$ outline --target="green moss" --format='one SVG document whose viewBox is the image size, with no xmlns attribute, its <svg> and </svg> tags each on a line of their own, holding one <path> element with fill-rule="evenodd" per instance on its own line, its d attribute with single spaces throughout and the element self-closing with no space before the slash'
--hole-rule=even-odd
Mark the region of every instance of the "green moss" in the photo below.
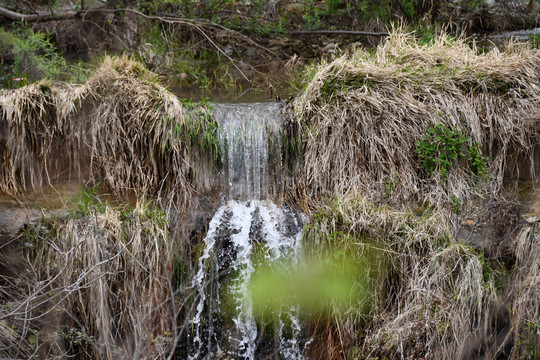
<svg viewBox="0 0 540 360">
<path fill-rule="evenodd" d="M 183 105 L 188 111 L 188 115 L 185 123 L 181 125 L 177 125 L 176 131 L 177 137 L 186 130 L 192 145 L 193 144 L 199 146 L 203 152 L 210 152 L 213 156 L 215 161 L 219 161 L 220 157 L 220 150 L 218 136 L 218 124 L 213 115 L 211 103 L 205 100 L 198 103 L 194 103 L 189 99 L 183 99 Z M 181 128 L 183 125 L 184 129 Z"/>
</svg>

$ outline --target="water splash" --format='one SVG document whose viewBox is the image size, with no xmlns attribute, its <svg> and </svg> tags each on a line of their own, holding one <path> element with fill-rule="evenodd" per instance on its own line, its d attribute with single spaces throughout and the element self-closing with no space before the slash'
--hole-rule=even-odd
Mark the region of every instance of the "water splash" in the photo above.
<svg viewBox="0 0 540 360">
<path fill-rule="evenodd" d="M 290 209 L 278 206 L 273 201 L 279 200 L 281 193 L 281 109 L 280 104 L 215 105 L 215 116 L 220 126 L 219 140 L 224 158 L 222 195 L 224 203 L 217 211 L 210 223 L 203 253 L 199 259 L 198 271 L 192 281 L 192 287 L 196 290 L 194 315 L 191 321 L 192 326 L 189 358 L 193 360 L 220 358 L 243 359 L 256 359 L 264 335 L 257 327 L 250 290 L 250 281 L 259 263 L 273 264 L 282 271 L 293 271 L 302 258 L 300 238 L 305 221 L 304 216 Z M 302 327 L 297 304 L 276 310 L 274 316 L 274 349 L 285 359 L 302 359 L 303 348 L 301 344 Z"/>
<path fill-rule="evenodd" d="M 251 277 L 255 270 L 255 257 L 261 262 L 286 264 L 290 268 L 294 267 L 301 258 L 301 248 L 300 241 L 304 220 L 303 216 L 286 208 L 282 209 L 271 202 L 256 200 L 246 202 L 230 201 L 218 209 L 210 223 L 210 228 L 205 241 L 206 247 L 199 261 L 199 269 L 193 280 L 193 286 L 197 289 L 198 299 L 195 315 L 193 319 L 193 350 L 190 359 L 204 359 L 220 353 L 236 359 L 254 359 L 256 351 L 257 325 L 254 316 L 249 287 Z M 298 339 L 302 331 L 298 314 L 298 307 L 283 309 L 278 315 L 277 335 L 280 343 L 280 351 L 286 359 L 300 359 L 302 353 Z"/>
</svg>

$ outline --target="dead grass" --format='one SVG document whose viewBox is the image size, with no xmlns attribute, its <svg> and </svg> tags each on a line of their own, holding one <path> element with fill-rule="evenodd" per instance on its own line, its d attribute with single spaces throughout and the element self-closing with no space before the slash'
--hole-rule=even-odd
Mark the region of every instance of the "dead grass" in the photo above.
<svg viewBox="0 0 540 360">
<path fill-rule="evenodd" d="M 8 93 L 0 93 L 0 107 L 2 111 L 2 123 L 0 143 L 1 160 L 0 165 L 0 190 L 8 194 L 19 194 L 21 189 L 27 186 L 40 187 L 46 182 L 45 178 L 53 166 L 52 161 L 58 154 L 59 139 L 57 134 L 58 122 L 57 110 L 59 103 L 59 98 L 56 90 L 48 82 L 39 82 Z"/>
<path fill-rule="evenodd" d="M 373 53 L 360 50 L 314 67 L 312 78 L 292 105 L 297 118 L 292 127 L 300 133 L 287 143 L 297 146 L 298 163 L 291 166 L 297 176 L 287 184 L 291 198 L 313 214 L 305 239 L 306 247 L 316 254 L 324 254 L 334 248 L 345 248 L 360 259 L 369 247 L 380 252 L 371 275 L 375 285 L 369 301 L 372 305 L 368 313 L 360 302 L 328 323 L 326 328 L 348 328 L 341 334 L 358 334 L 356 338 L 337 335 L 328 351 L 336 348 L 335 344 L 349 344 L 350 356 L 365 359 L 390 358 L 461 359 L 483 356 L 493 358 L 502 355 L 517 359 L 533 356 L 538 344 L 538 255 L 536 229 L 521 235 L 516 243 L 516 272 L 491 276 L 493 270 L 480 252 L 456 241 L 453 236 L 456 217 L 448 210 L 461 211 L 460 206 L 472 206 L 472 198 L 498 197 L 504 180 L 517 179 L 522 175 L 536 178 L 535 151 L 540 121 L 540 52 L 524 45 L 510 44 L 504 53 L 496 49 L 481 55 L 463 41 L 441 37 L 422 47 L 409 35 L 396 31 Z M 438 124 L 464 135 L 467 147 L 477 143 L 488 161 L 490 178 L 483 180 L 467 156 L 451 161 L 447 175 L 441 171 L 440 162 L 433 172 L 426 171 L 416 145 L 429 128 Z M 430 205 L 421 216 L 414 216 L 408 206 L 413 200 Z M 502 277 L 512 282 L 512 293 L 508 296 L 496 279 Z M 511 320 L 506 324 L 505 303 L 511 308 Z M 520 174 L 524 161 L 530 167 L 526 174 Z"/>
<path fill-rule="evenodd" d="M 514 345 L 512 349 L 511 358 L 516 359 L 538 359 L 540 344 L 540 308 L 538 304 L 540 297 L 540 234 L 536 225 L 532 227 L 525 227 L 521 233 L 516 239 L 515 243 L 516 259 L 516 266 L 515 277 L 513 281 L 513 295 L 511 328 L 511 332 L 503 345 L 506 345 L 510 340 L 510 335 L 513 337 Z"/>
<path fill-rule="evenodd" d="M 505 53 L 494 51 L 480 56 L 462 42 L 441 38 L 423 48 L 403 33 L 395 33 L 374 55 L 361 51 L 318 66 L 311 82 L 293 105 L 299 121 L 301 166 L 294 167 L 297 177 L 290 182 L 295 200 L 313 213 L 305 239 L 306 250 L 314 256 L 330 254 L 340 248 L 367 267 L 372 293 L 350 304 L 350 309 L 333 313 L 331 321 L 313 321 L 311 331 L 329 345 L 313 349 L 315 358 L 340 358 L 354 350 L 359 358 L 467 358 L 471 338 L 479 338 L 481 351 L 493 334 L 489 319 L 497 301 L 493 282 L 485 276 L 483 259 L 476 251 L 455 241 L 451 233 L 452 218 L 448 211 L 451 194 L 464 202 L 472 196 L 499 191 L 506 174 L 518 171 L 517 155 L 529 158 L 534 176 L 533 148 L 538 131 L 540 100 L 540 65 L 539 52 L 515 45 Z M 185 106 L 158 84 L 154 75 L 127 58 L 106 58 L 98 71 L 84 85 L 76 87 L 37 84 L 0 95 L 2 134 L 0 141 L 0 190 L 19 196 L 26 186 L 38 187 L 53 181 L 58 172 L 84 173 L 81 163 L 88 167 L 88 178 L 103 182 L 114 194 L 122 197 L 152 195 L 185 209 L 196 192 L 210 189 L 213 177 L 208 175 L 217 153 L 212 138 L 215 124 L 205 108 Z M 151 357 L 170 354 L 181 332 L 174 320 L 179 310 L 171 280 L 174 254 L 178 252 L 167 231 L 162 215 L 140 202 L 133 213 L 107 207 L 104 212 L 62 222 L 51 237 L 37 236 L 29 272 L 20 277 L 22 285 L 0 315 L 0 339 L 18 339 L 19 351 L 10 347 L 0 355 L 30 357 L 37 346 L 46 355 L 72 353 L 88 358 Z M 516 295 L 511 297 L 513 313 L 509 340 L 514 340 L 512 357 L 518 359 L 538 345 L 539 250 L 536 231 L 520 236 L 516 244 Z M 482 184 L 467 159 L 455 162 L 444 180 L 439 172 L 428 174 L 422 168 L 414 143 L 435 123 L 459 130 L 481 145 L 482 150 L 489 158 L 491 181 Z M 436 205 L 419 217 L 403 206 L 379 205 L 382 197 L 392 201 L 418 199 Z M 60 324 L 70 323 L 56 339 L 41 339 L 40 327 L 45 319 Z M 75 347 L 65 349 L 63 335 Z"/>
<path fill-rule="evenodd" d="M 365 197 L 347 196 L 335 199 L 324 211 L 315 214 L 305 239 L 307 248 L 318 254 L 332 249 L 344 249 L 355 258 L 352 263 L 362 262 L 372 268 L 367 272 L 373 285 L 369 296 L 358 297 L 349 310 L 338 313 L 332 323 L 341 330 L 342 338 L 335 342 L 349 345 L 349 349 L 341 349 L 346 353 L 351 353 L 360 358 L 424 358 L 453 359 L 466 350 L 469 338 L 484 330 L 490 311 L 496 299 L 493 283 L 484 281 L 482 257 L 474 250 L 453 240 L 446 212 L 442 211 L 432 212 L 422 217 L 417 217 L 410 211 L 397 210 L 387 206 L 376 206 Z M 369 262 L 363 261 L 370 252 L 375 255 Z"/>
<path fill-rule="evenodd" d="M 298 186 L 303 196 L 311 201 L 350 192 L 380 199 L 385 193 L 387 184 L 395 182 L 391 197 L 397 200 L 416 198 L 435 204 L 448 204 L 451 194 L 465 202 L 471 195 L 499 191 L 506 173 L 519 176 L 519 169 L 514 160 L 521 156 L 530 161 L 531 173 L 535 177 L 532 149 L 536 142 L 540 117 L 540 51 L 512 43 L 503 53 L 495 49 L 485 54 L 479 54 L 463 41 L 439 37 L 429 44 L 421 46 L 409 35 L 397 30 L 373 54 L 362 50 L 324 62 L 312 70 L 314 76 L 292 106 L 300 122 L 303 152 L 301 158 L 303 168 L 297 171 Z M 451 167 L 446 181 L 437 170 L 431 175 L 422 170 L 415 143 L 435 124 L 443 124 L 452 130 L 458 130 L 479 144 L 484 155 L 488 156 L 491 177 L 488 188 L 477 181 L 470 163 L 465 159 L 458 161 Z"/>
<path fill-rule="evenodd" d="M 37 188 L 52 182 L 60 175 L 83 176 L 96 182 L 101 181 L 115 194 L 122 197 L 151 195 L 164 197 L 172 204 L 182 207 L 190 202 L 193 192 L 208 190 L 213 184 L 208 172 L 214 164 L 217 153 L 215 134 L 216 124 L 206 106 L 187 107 L 158 83 L 155 75 L 136 62 L 124 56 L 119 58 L 106 57 L 99 68 L 85 84 L 80 86 L 61 85 L 55 86 L 44 83 L 33 84 L 17 90 L 0 94 L 1 121 L 3 125 L 0 170 L 3 176 L 0 182 L 0 190 L 18 197 L 27 186 Z"/>
<path fill-rule="evenodd" d="M 20 290 L 10 291 L 11 301 L 4 302 L 0 318 L 0 337 L 12 336 L 16 341 L 4 342 L 0 354 L 7 357 L 20 356 L 29 356 L 34 352 L 42 358 L 51 358 L 55 356 L 91 359 L 146 358 L 167 358 L 174 350 L 181 329 L 177 325 L 176 320 L 181 307 L 172 283 L 178 255 L 181 250 L 174 242 L 167 229 L 169 225 L 167 215 L 152 203 L 140 199 L 134 209 L 105 206 L 103 212 L 95 211 L 89 216 L 40 225 L 28 229 L 26 235 L 28 260 L 27 269 L 19 278 Z M 9 325 L 11 332 L 2 331 L 4 323 Z"/>
<path fill-rule="evenodd" d="M 2 276 L 2 306 L 0 313 L 0 356 L 15 358 L 67 356 L 92 359 L 145 358 L 166 358 L 173 353 L 182 332 L 176 320 L 181 307 L 181 284 L 173 285 L 176 263 L 182 257 L 189 264 L 189 249 L 183 254 L 181 248 L 189 238 L 182 233 L 188 225 L 183 222 L 188 207 L 194 206 L 194 193 L 209 191 L 214 184 L 213 170 L 219 156 L 216 135 L 216 124 L 207 106 L 182 103 L 158 83 L 155 75 L 127 57 L 114 58 L 106 57 L 99 68 L 84 85 L 76 86 L 42 82 L 0 94 L 0 190 L 21 200 L 29 186 L 38 189 L 67 177 L 78 177 L 103 187 L 119 200 L 137 200 L 135 209 L 105 207 L 104 212 L 87 210 L 79 217 L 53 224 L 46 230 L 23 234 L 24 247 L 27 251 L 27 266 L 13 278 Z M 155 205 L 150 206 L 143 200 L 148 197 L 155 199 Z"/>
<path fill-rule="evenodd" d="M 403 358 L 414 353 L 416 357 L 446 359 L 463 358 L 463 352 L 466 348 L 468 339 L 484 328 L 489 311 L 495 300 L 495 291 L 492 284 L 484 283 L 482 265 L 476 253 L 463 245 L 454 243 L 423 258 L 417 258 L 406 277 L 401 279 L 402 287 L 396 296 L 399 300 L 393 311 L 382 316 L 376 323 L 373 334 L 367 337 L 364 346 L 368 358 L 375 358 L 382 355 Z"/>
</svg>

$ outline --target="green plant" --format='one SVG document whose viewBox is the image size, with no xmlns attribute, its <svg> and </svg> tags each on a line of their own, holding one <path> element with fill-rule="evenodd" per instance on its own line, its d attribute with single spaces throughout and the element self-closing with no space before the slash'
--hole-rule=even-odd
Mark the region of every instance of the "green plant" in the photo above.
<svg viewBox="0 0 540 360">
<path fill-rule="evenodd" d="M 66 60 L 58 54 L 56 49 L 47 35 L 41 32 L 35 32 L 31 29 L 21 29 L 9 34 L 7 38 L 9 39 L 14 60 L 14 70 L 21 75 L 31 78 L 46 77 L 56 79 L 63 73 L 66 68 Z"/>
<path fill-rule="evenodd" d="M 436 27 L 427 25 L 429 26 L 421 26 L 413 30 L 418 40 L 418 44 L 423 46 L 426 45 L 433 44 L 437 39 L 439 35 L 440 31 Z"/>
<path fill-rule="evenodd" d="M 103 213 L 106 208 L 106 203 L 102 199 L 103 194 L 100 194 L 99 190 L 101 184 L 99 183 L 90 187 L 88 183 L 83 187 L 81 189 L 79 193 L 79 198 L 76 204 L 76 210 L 74 215 L 78 217 L 86 217 L 86 216 L 98 213 Z"/>
<path fill-rule="evenodd" d="M 471 166 L 474 173 L 484 180 L 489 176 L 488 166 L 487 161 L 487 157 L 482 155 L 478 143 L 474 143 L 469 146 L 469 154 L 468 159 L 471 163 Z"/>
<path fill-rule="evenodd" d="M 324 14 L 324 10 L 317 6 L 313 1 L 309 1 L 307 6 L 307 10 L 302 16 L 305 21 L 305 26 L 307 30 L 317 30 L 323 27 L 323 22 L 321 18 Z"/>
<path fill-rule="evenodd" d="M 181 137 L 183 133 L 183 127 L 186 127 L 187 133 L 192 144 L 198 144 L 203 152 L 210 151 L 213 155 L 215 161 L 218 161 L 220 157 L 220 150 L 218 138 L 218 124 L 211 112 L 212 108 L 211 103 L 204 99 L 197 103 L 194 102 L 190 99 L 181 99 L 183 105 L 188 111 L 188 115 L 185 122 L 176 126 L 175 130 L 175 134 L 177 137 Z"/>
<path fill-rule="evenodd" d="M 539 49 L 540 47 L 540 35 L 530 35 L 529 38 L 529 42 L 533 48 Z"/>
<path fill-rule="evenodd" d="M 0 83 L 4 86 L 11 88 L 20 87 L 38 79 L 47 78 L 55 80 L 65 80 L 77 83 L 83 83 L 87 79 L 91 72 L 88 65 L 80 60 L 72 64 L 68 64 L 65 58 L 61 55 L 52 42 L 48 34 L 30 29 L 21 26 L 9 31 L 0 28 L 0 51 L 3 55 L 1 60 L 2 72 L 0 76 Z"/>
<path fill-rule="evenodd" d="M 525 321 L 523 328 L 523 332 L 518 340 L 518 344 L 523 347 L 523 354 L 522 359 L 527 360 L 534 360 L 538 359 L 537 349 L 535 343 L 532 339 L 540 336 L 540 324 L 533 321 Z"/>
<path fill-rule="evenodd" d="M 385 183 L 385 194 L 387 198 L 391 197 L 392 194 L 396 187 L 399 182 L 399 175 L 397 174 L 387 179 Z"/>
<path fill-rule="evenodd" d="M 447 179 L 448 171 L 452 164 L 459 159 L 466 156 L 464 146 L 469 140 L 460 130 L 453 131 L 443 124 L 437 124 L 428 128 L 425 135 L 416 141 L 417 152 L 428 175 L 438 170 L 443 181 Z"/>
<path fill-rule="evenodd" d="M 437 124 L 428 128 L 425 135 L 416 141 L 416 147 L 417 153 L 427 174 L 431 175 L 437 170 L 443 182 L 447 180 L 448 172 L 453 165 L 460 159 L 467 158 L 471 163 L 471 167 L 474 173 L 482 177 L 486 176 L 488 172 L 487 165 L 487 158 L 481 155 L 478 143 L 471 143 L 472 141 L 461 129 L 453 130 L 442 124 Z"/>
<path fill-rule="evenodd" d="M 326 3 L 326 7 L 328 14 L 333 14 L 337 12 L 339 8 L 343 3 L 345 1 L 341 0 L 327 0 Z"/>
<path fill-rule="evenodd" d="M 462 210 L 463 202 L 458 199 L 454 194 L 450 194 L 450 202 L 452 209 L 453 212 L 457 215 L 459 215 L 460 214 Z"/>
<path fill-rule="evenodd" d="M 402 0 L 400 2 L 406 14 L 409 19 L 413 19 L 417 17 L 416 6 L 418 1 L 416 0 Z"/>
</svg>

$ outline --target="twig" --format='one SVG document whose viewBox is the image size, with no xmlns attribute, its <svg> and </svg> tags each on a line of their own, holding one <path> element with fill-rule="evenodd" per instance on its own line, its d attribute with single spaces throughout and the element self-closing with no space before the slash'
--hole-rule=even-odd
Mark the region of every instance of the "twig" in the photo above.
<svg viewBox="0 0 540 360">
<path fill-rule="evenodd" d="M 375 36 L 389 36 L 389 32 L 376 32 L 360 31 L 338 30 L 316 30 L 312 31 L 291 31 L 287 34 L 294 35 L 306 35 L 327 34 L 331 34 L 352 35 Z"/>
</svg>

